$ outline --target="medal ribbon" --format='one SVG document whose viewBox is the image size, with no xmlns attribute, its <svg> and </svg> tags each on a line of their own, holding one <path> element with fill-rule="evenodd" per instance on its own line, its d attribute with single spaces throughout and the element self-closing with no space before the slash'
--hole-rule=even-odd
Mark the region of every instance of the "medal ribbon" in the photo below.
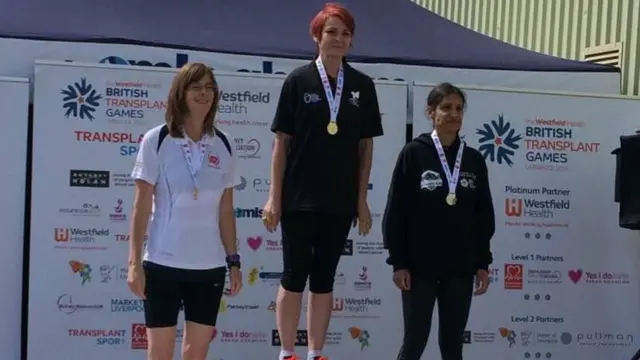
<svg viewBox="0 0 640 360">
<path fill-rule="evenodd" d="M 341 65 L 337 76 L 335 97 L 332 91 L 330 83 L 324 66 L 319 56 L 316 60 L 316 64 L 322 82 L 329 106 L 330 112 L 330 122 L 334 123 L 336 122 L 339 111 L 343 89 L 344 81 L 344 73 L 343 66 Z"/>
<path fill-rule="evenodd" d="M 453 174 L 452 174 L 447 161 L 443 147 L 439 139 L 436 131 L 435 130 L 430 134 L 436 148 L 439 158 L 447 179 L 448 183 L 449 195 L 455 195 L 460 173 L 462 156 L 465 145 L 464 141 L 461 141 L 456 157 L 454 167 Z"/>
<path fill-rule="evenodd" d="M 185 137 L 178 142 L 181 148 L 193 181 L 194 185 L 194 190 L 197 191 L 198 189 L 197 176 L 196 178 L 197 173 L 195 170 L 193 157 L 190 146 L 191 140 L 188 140 L 186 135 L 183 135 Z M 205 139 L 201 139 L 199 146 L 200 159 L 201 163 L 204 159 L 207 146 Z"/>
</svg>

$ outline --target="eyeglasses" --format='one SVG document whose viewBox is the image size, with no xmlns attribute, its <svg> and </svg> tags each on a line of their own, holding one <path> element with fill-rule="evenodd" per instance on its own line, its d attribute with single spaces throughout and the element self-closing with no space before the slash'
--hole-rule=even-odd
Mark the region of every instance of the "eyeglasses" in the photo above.
<svg viewBox="0 0 640 360">
<path fill-rule="evenodd" d="M 216 90 L 216 86 L 209 84 L 210 85 L 192 84 L 188 86 L 187 90 L 189 91 L 200 92 L 204 91 L 208 92 L 212 92 Z"/>
</svg>

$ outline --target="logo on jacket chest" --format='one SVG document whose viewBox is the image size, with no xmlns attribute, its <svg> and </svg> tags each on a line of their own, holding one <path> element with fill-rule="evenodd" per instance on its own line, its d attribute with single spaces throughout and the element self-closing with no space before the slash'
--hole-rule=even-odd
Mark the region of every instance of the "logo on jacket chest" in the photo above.
<svg viewBox="0 0 640 360">
<path fill-rule="evenodd" d="M 423 172 L 421 176 L 420 186 L 421 190 L 427 190 L 432 191 L 439 187 L 443 185 L 443 181 L 439 173 L 435 171 L 431 170 L 426 170 L 428 171 Z"/>
<path fill-rule="evenodd" d="M 441 186 L 443 186 L 444 182 L 439 172 L 432 170 L 428 170 L 422 173 L 421 178 L 420 186 L 421 190 L 427 190 L 432 191 Z M 476 186 L 476 174 L 469 172 L 460 172 L 459 183 L 458 183 L 460 187 L 475 190 Z"/>
<path fill-rule="evenodd" d="M 464 188 L 468 188 L 472 190 L 475 190 L 476 186 L 476 177 L 475 173 L 469 172 L 461 172 L 460 175 L 459 185 Z"/>
<path fill-rule="evenodd" d="M 217 169 L 220 169 L 220 158 L 216 155 L 211 155 L 211 154 L 207 156 L 207 162 L 209 167 Z"/>
</svg>

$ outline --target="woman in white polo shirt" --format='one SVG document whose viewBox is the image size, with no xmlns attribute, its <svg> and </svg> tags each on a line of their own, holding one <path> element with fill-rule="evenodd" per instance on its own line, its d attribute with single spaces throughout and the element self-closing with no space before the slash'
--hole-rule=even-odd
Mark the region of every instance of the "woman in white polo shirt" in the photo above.
<svg viewBox="0 0 640 360">
<path fill-rule="evenodd" d="M 219 98 L 218 87 L 212 70 L 204 64 L 190 63 L 182 67 L 175 76 L 168 97 L 165 124 L 149 130 L 142 139 L 132 176 L 136 180 L 135 197 L 130 240 L 128 283 L 132 292 L 144 300 L 145 323 L 147 329 L 149 360 L 172 360 L 174 352 L 178 314 L 183 305 L 186 319 L 182 349 L 183 359 L 204 360 L 213 334 L 228 267 L 230 275 L 230 295 L 235 295 L 241 288 L 240 258 L 236 246 L 236 230 L 232 188 L 239 183 L 239 177 L 235 170 L 235 158 L 225 134 L 213 126 Z M 149 238 L 143 257 L 142 249 L 150 218 Z"/>
</svg>

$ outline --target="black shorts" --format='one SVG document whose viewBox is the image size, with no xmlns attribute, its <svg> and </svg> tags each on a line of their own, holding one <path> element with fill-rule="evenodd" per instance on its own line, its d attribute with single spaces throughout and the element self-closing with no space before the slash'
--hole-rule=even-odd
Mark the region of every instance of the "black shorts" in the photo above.
<svg viewBox="0 0 640 360">
<path fill-rule="evenodd" d="M 309 290 L 313 293 L 321 294 L 332 292 L 336 270 L 341 256 L 344 250 L 353 219 L 348 217 L 315 212 L 284 212 L 281 221 L 283 256 L 283 272 L 281 284 L 285 290 L 298 293 L 303 292 L 309 278 Z"/>
<path fill-rule="evenodd" d="M 168 267 L 145 261 L 143 265 L 146 279 L 145 288 L 146 301 L 144 300 L 145 323 L 148 328 L 172 327 L 177 325 L 180 310 L 184 309 L 186 321 L 212 326 L 216 325 L 219 308 L 225 285 L 226 271 L 225 267 L 203 270 L 191 270 Z"/>
</svg>

